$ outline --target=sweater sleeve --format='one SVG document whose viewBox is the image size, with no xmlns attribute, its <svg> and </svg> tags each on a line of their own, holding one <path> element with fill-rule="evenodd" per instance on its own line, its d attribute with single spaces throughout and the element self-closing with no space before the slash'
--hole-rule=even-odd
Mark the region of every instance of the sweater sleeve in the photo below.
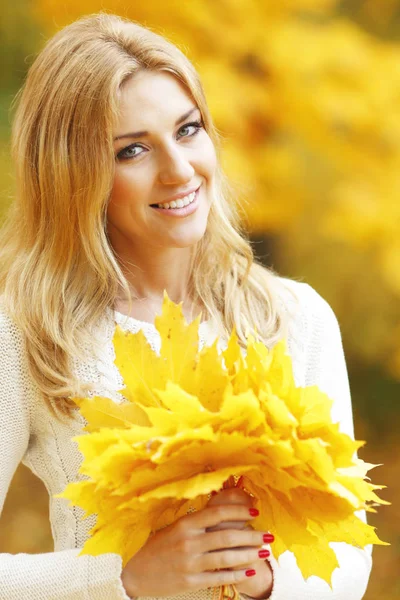
<svg viewBox="0 0 400 600">
<path fill-rule="evenodd" d="M 122 562 L 119 556 L 112 553 L 94 557 L 86 555 L 79 557 L 80 549 L 32 555 L 23 553 L 14 555 L 4 553 L 0 554 L 0 600 L 129 600 L 122 585 L 121 576 Z M 4 312 L 0 310 L 0 515 L 11 480 L 18 465 L 29 448 L 31 411 L 29 399 L 34 397 L 34 391 L 23 362 L 22 341 L 17 329 Z"/>
<path fill-rule="evenodd" d="M 350 389 L 339 324 L 333 311 L 327 302 L 312 288 L 305 284 L 300 284 L 304 286 L 305 306 L 305 315 L 307 344 L 306 353 L 306 373 L 305 386 L 317 384 L 334 402 L 332 409 L 332 420 L 340 424 L 340 430 L 354 438 L 353 421 Z M 293 598 L 300 600 L 361 600 L 365 594 L 372 565 L 371 553 L 373 548 L 369 545 L 362 549 L 343 543 L 330 543 L 330 547 L 335 551 L 340 566 L 332 573 L 332 588 L 321 578 L 312 576 L 305 580 L 297 566 L 293 553 L 287 551 L 276 560 L 273 555 L 273 544 L 269 548 L 271 552 L 270 563 L 273 570 L 274 582 L 270 600 L 286 600 Z M 365 511 L 360 511 L 357 516 L 366 521 Z"/>
</svg>

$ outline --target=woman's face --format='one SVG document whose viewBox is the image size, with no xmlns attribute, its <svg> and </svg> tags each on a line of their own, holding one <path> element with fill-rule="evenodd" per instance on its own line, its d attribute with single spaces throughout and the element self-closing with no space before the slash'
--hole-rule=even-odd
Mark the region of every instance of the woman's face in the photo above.
<svg viewBox="0 0 400 600">
<path fill-rule="evenodd" d="M 113 247 L 119 252 L 140 249 L 140 253 L 149 248 L 182 248 L 191 246 L 201 239 L 206 229 L 211 197 L 211 186 L 216 166 L 216 155 L 214 145 L 202 125 L 200 111 L 182 85 L 170 73 L 142 71 L 126 82 L 121 91 L 120 118 L 114 137 L 116 163 L 115 176 L 110 200 L 107 211 L 108 233 Z M 155 209 L 152 205 L 162 204 L 181 192 L 186 196 L 197 189 L 193 204 L 181 209 L 169 208 Z M 191 194 L 188 200 L 194 200 Z"/>
</svg>

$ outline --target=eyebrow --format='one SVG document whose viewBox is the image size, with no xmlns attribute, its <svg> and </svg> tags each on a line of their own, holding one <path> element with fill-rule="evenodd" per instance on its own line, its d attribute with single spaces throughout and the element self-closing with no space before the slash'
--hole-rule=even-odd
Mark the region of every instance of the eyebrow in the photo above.
<svg viewBox="0 0 400 600">
<path fill-rule="evenodd" d="M 115 137 L 114 140 L 115 141 L 126 138 L 131 138 L 129 139 L 143 137 L 149 134 L 149 132 L 147 131 L 137 131 L 139 132 L 134 132 L 128 133 Z M 176 127 L 178 125 L 187 119 L 191 114 L 200 109 L 197 106 L 192 108 L 178 119 L 175 124 Z"/>
</svg>

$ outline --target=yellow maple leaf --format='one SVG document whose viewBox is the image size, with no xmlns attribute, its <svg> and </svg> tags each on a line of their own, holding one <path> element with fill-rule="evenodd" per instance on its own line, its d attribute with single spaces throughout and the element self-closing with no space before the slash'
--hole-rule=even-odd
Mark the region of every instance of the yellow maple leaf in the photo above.
<svg viewBox="0 0 400 600">
<path fill-rule="evenodd" d="M 97 522 L 81 553 L 119 552 L 125 564 L 151 534 L 192 510 L 204 508 L 211 491 L 218 490 L 230 476 L 242 476 L 245 489 L 253 495 L 260 515 L 250 523 L 256 529 L 273 531 L 275 536 L 273 552 L 277 558 L 288 549 L 293 552 L 303 576 L 317 575 L 331 584 L 332 571 L 339 565 L 329 542 L 340 541 L 362 547 L 370 543 L 384 544 L 369 526 L 353 515 L 359 509 L 373 510 L 372 505 L 387 504 L 373 491 L 382 488 L 365 480 L 366 473 L 373 466 L 356 458 L 355 453 L 360 444 L 341 432 L 330 416 L 332 400 L 315 386 L 299 389 L 295 384 L 291 362 L 284 339 L 269 350 L 249 335 L 245 356 L 233 329 L 225 350 L 219 353 L 216 343 L 199 351 L 198 319 L 189 325 L 185 323 L 180 305 L 173 304 L 165 292 L 162 313 L 155 320 L 161 339 L 160 355 L 154 353 L 142 333 L 125 333 L 117 325 L 113 339 L 116 355 L 115 363 L 124 377 L 126 402 L 118 404 L 106 398 L 75 399 L 86 421 L 86 435 L 75 437 L 84 458 L 79 472 L 90 480 L 71 483 L 60 496 L 82 507 L 87 515 L 97 513 Z"/>
</svg>

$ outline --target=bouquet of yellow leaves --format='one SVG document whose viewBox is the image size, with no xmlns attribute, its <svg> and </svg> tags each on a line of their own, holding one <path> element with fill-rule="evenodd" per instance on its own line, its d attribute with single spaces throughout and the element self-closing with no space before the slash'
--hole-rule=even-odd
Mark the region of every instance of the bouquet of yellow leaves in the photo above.
<svg viewBox="0 0 400 600">
<path fill-rule="evenodd" d="M 200 316 L 188 326 L 183 318 L 181 306 L 172 303 L 165 292 L 162 313 L 154 324 L 161 335 L 161 354 L 154 353 L 141 330 L 134 334 L 116 327 L 113 340 L 116 356 L 115 362 L 126 386 L 120 391 L 127 401 L 120 404 L 103 397 L 75 399 L 86 422 L 86 434 L 75 438 L 84 457 L 80 470 L 88 479 L 68 484 L 61 496 L 84 509 L 86 517 L 96 513 L 97 521 L 81 553 L 96 555 L 108 552 L 120 553 L 124 565 L 145 543 L 150 535 L 193 510 L 205 508 L 211 491 L 218 491 L 230 476 L 242 477 L 244 488 L 253 496 L 260 515 L 250 522 L 255 529 L 275 532 L 274 554 L 277 559 L 286 550 L 293 552 L 304 578 L 315 574 L 331 584 L 332 571 L 339 565 L 329 542 L 344 542 L 359 547 L 369 544 L 384 544 L 373 530 L 353 513 L 361 509 L 374 512 L 373 504 L 389 504 L 377 496 L 373 490 L 384 488 L 365 481 L 367 471 L 374 466 L 353 457 L 362 444 L 339 432 L 339 425 L 331 422 L 330 412 L 332 401 L 317 386 L 295 387 L 291 361 L 283 340 L 270 350 L 248 335 L 246 357 L 242 353 L 234 329 L 224 352 L 217 351 L 218 338 L 211 347 L 198 350 Z"/>
</svg>

